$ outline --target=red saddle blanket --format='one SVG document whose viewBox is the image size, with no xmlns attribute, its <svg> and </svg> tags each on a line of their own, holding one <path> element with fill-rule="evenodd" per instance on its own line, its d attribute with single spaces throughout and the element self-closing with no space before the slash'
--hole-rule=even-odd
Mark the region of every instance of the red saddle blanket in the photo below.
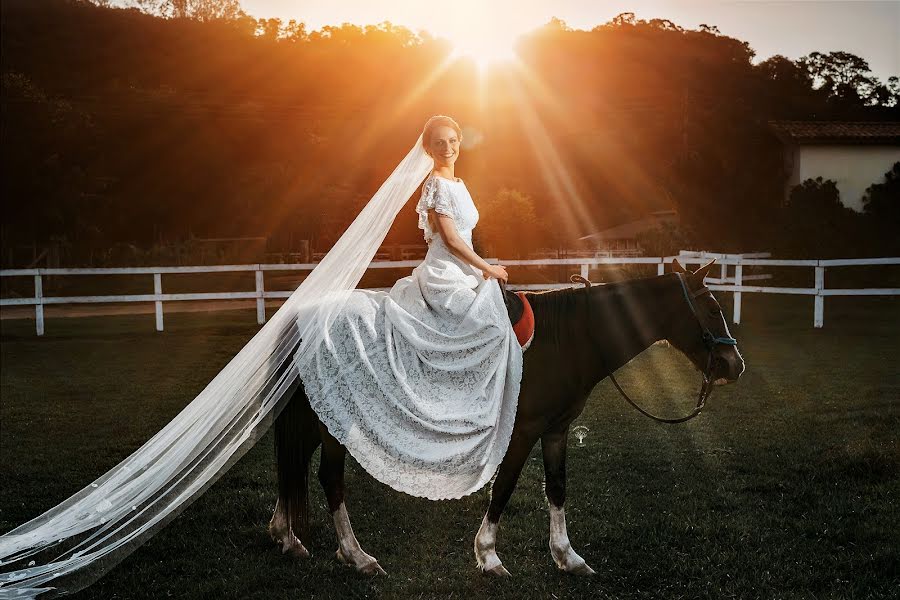
<svg viewBox="0 0 900 600">
<path fill-rule="evenodd" d="M 518 321 L 513 326 L 513 328 L 519 343 L 523 350 L 527 350 L 533 340 L 535 329 L 535 324 L 534 315 L 530 304 L 524 292 L 519 291 L 515 294 L 521 299 L 523 306 L 522 314 Z"/>
</svg>

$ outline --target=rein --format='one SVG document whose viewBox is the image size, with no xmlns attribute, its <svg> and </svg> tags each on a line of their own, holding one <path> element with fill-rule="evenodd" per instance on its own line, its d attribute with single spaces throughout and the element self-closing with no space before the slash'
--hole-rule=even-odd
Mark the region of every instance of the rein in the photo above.
<svg viewBox="0 0 900 600">
<path fill-rule="evenodd" d="M 731 337 L 714 336 L 700 318 L 694 303 L 695 298 L 711 292 L 709 288 L 704 285 L 694 292 L 689 290 L 682 273 L 676 272 L 684 293 L 685 298 L 691 310 L 702 330 L 702 339 L 709 352 L 706 367 L 695 407 L 689 414 L 678 418 L 665 418 L 656 416 L 645 410 L 629 397 L 616 380 L 612 371 L 609 372 L 609 377 L 616 388 L 627 402 L 639 412 L 649 418 L 661 423 L 670 424 L 682 423 L 692 419 L 699 415 L 712 391 L 711 371 L 713 351 L 717 344 L 736 345 L 738 341 Z M 569 279 L 575 283 L 584 283 L 586 292 L 591 286 L 591 281 L 579 275 L 574 275 Z M 588 326 L 590 329 L 590 309 L 588 315 Z"/>
</svg>

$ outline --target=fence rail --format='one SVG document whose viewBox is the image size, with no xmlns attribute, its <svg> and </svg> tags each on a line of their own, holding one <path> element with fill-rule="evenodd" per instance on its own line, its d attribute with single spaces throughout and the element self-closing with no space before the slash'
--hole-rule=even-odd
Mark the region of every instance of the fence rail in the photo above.
<svg viewBox="0 0 900 600">
<path fill-rule="evenodd" d="M 168 267 L 10 269 L 0 270 L 0 277 L 34 277 L 34 296 L 23 298 L 0 298 L 0 306 L 35 306 L 36 335 L 44 335 L 44 306 L 62 304 L 138 302 L 153 302 L 155 306 L 156 331 L 164 331 L 163 302 L 210 300 L 256 299 L 258 324 L 265 324 L 265 299 L 289 298 L 291 291 L 266 291 L 264 277 L 266 271 L 311 271 L 318 263 L 298 263 Z M 714 257 L 720 266 L 719 278 L 708 276 L 706 281 L 709 288 L 715 291 L 733 292 L 733 323 L 740 323 L 742 293 L 762 293 L 808 295 L 814 296 L 813 326 L 820 329 L 824 324 L 824 300 L 826 296 L 883 296 L 900 295 L 900 288 L 825 288 L 825 269 L 829 267 L 884 265 L 900 265 L 900 257 L 856 259 L 814 259 L 800 260 L 764 258 L 762 254 L 744 255 L 683 251 L 680 255 L 661 257 L 612 257 L 512 260 L 487 259 L 493 263 L 501 263 L 506 266 L 579 266 L 581 276 L 588 278 L 591 266 L 633 264 L 656 264 L 659 276 L 665 272 L 665 265 L 677 259 L 683 264 L 704 264 Z M 153 275 L 154 292 L 149 294 L 44 297 L 42 277 L 78 275 L 136 275 Z M 162 292 L 162 274 L 217 273 L 222 272 L 255 272 L 255 290 L 246 292 L 166 293 Z M 764 279 L 770 275 L 742 275 L 745 266 L 805 267 L 814 269 L 814 287 L 801 288 L 754 285 L 745 285 L 744 281 Z M 413 268 L 419 264 L 419 260 L 376 261 L 369 264 L 372 269 L 397 268 Z M 572 283 L 510 284 L 510 289 L 523 290 L 569 288 Z M 733 267 L 733 274 L 729 276 L 729 267 Z"/>
</svg>

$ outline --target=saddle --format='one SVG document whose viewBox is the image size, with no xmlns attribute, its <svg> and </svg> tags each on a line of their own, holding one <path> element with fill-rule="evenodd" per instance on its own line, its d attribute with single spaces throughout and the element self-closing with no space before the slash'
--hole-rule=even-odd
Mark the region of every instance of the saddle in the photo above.
<svg viewBox="0 0 900 600">
<path fill-rule="evenodd" d="M 533 340 L 535 329 L 535 324 L 534 315 L 530 304 L 523 292 L 514 292 L 506 289 L 506 284 L 501 281 L 500 286 L 509 317 L 518 341 L 523 350 L 527 350 Z"/>
</svg>

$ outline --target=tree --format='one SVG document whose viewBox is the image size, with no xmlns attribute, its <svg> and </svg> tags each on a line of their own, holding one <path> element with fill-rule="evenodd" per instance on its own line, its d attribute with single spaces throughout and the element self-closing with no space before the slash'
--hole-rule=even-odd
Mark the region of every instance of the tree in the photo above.
<svg viewBox="0 0 900 600">
<path fill-rule="evenodd" d="M 205 22 L 215 20 L 236 20 L 246 15 L 241 7 L 240 0 L 127 0 L 127 5 L 133 6 L 143 11 L 160 16 L 172 18 L 187 18 Z"/>
<path fill-rule="evenodd" d="M 110 179 L 101 171 L 95 154 L 100 135 L 92 116 L 84 112 L 65 99 L 52 96 L 22 73 L 7 70 L 0 79 L 2 90 L 2 159 L 5 173 L 0 190 L 7 200 L 3 220 L 16 225 L 4 230 L 4 243 L 45 242 L 52 238 L 65 238 L 85 245 L 104 232 L 111 213 L 105 188 Z"/>
<path fill-rule="evenodd" d="M 895 77 L 863 99 L 853 92 L 843 101 L 829 100 L 830 87 L 813 88 L 814 72 L 853 82 L 853 60 L 845 69 L 823 54 L 813 69 L 779 56 L 755 65 L 747 43 L 715 32 L 712 25 L 691 31 L 664 20 L 638 20 L 628 12 L 587 32 L 555 20 L 517 45 L 529 76 L 496 72 L 479 83 L 477 71 L 448 60 L 448 42 L 388 24 L 327 26 L 313 32 L 302 23 L 260 22 L 249 15 L 221 22 L 240 5 L 234 1 L 112 0 L 110 6 L 143 5 L 153 14 L 102 7 L 103 0 L 2 0 L 3 72 L 24 74 L 45 97 L 12 80 L 3 83 L 4 197 L 29 199 L 4 204 L 3 229 L 27 239 L 50 232 L 34 226 L 47 221 L 74 244 L 146 243 L 183 239 L 192 232 L 203 237 L 268 235 L 277 230 L 305 238 L 319 235 L 322 249 L 340 233 L 357 208 L 357 193 L 374 190 L 406 147 L 410 124 L 441 105 L 485 139 L 468 158 L 464 169 L 488 191 L 511 186 L 534 197 L 534 210 L 557 248 L 572 248 L 580 236 L 659 209 L 675 208 L 703 246 L 729 252 L 775 248 L 766 236 L 785 237 L 773 226 L 782 202 L 785 175 L 782 149 L 766 123 L 774 119 L 894 119 L 900 83 Z M 501 256 L 532 249 L 541 231 L 509 233 L 519 216 L 498 207 L 496 221 L 479 193 L 484 228 L 500 223 L 483 241 L 499 240 Z M 384 89 L 401 90 L 408 101 L 400 103 Z M 880 219 L 848 219 L 875 229 Z M 406 221 L 395 233 L 413 237 Z"/>
<path fill-rule="evenodd" d="M 610 24 L 616 27 L 620 27 L 626 25 L 635 25 L 636 20 L 634 12 L 624 12 L 615 16 L 610 22 Z"/>
<path fill-rule="evenodd" d="M 479 246 L 483 247 L 485 253 L 497 257 L 524 257 L 528 250 L 536 245 L 542 234 L 535 211 L 534 201 L 529 195 L 515 189 L 501 188 L 493 195 L 479 201 L 479 224 L 475 231 Z"/>
<path fill-rule="evenodd" d="M 654 229 L 636 234 L 636 240 L 643 250 L 646 256 L 666 256 L 675 254 L 681 250 L 694 249 L 701 249 L 696 240 L 696 235 L 690 228 L 682 224 L 677 224 L 662 222 Z"/>
<path fill-rule="evenodd" d="M 304 42 L 308 40 L 308 33 L 306 30 L 306 24 L 302 22 L 298 22 L 292 18 L 284 28 L 284 32 L 283 34 L 286 39 L 292 42 Z"/>
<path fill-rule="evenodd" d="M 782 211 L 779 243 L 786 252 L 798 256 L 814 258 L 824 258 L 857 254 L 860 250 L 859 214 L 841 204 L 839 191 L 834 180 L 824 180 L 821 176 L 814 179 L 808 179 L 792 188 L 788 201 Z"/>
<path fill-rule="evenodd" d="M 757 66 L 757 70 L 769 81 L 777 84 L 795 87 L 798 89 L 808 90 L 812 88 L 813 81 L 813 77 L 805 66 L 789 59 L 781 55 L 775 55 L 761 62 Z"/>
<path fill-rule="evenodd" d="M 893 165 L 891 170 L 885 173 L 883 183 L 875 183 L 868 187 L 863 197 L 864 212 L 876 218 L 889 221 L 895 225 L 900 225 L 900 161 Z"/>
<path fill-rule="evenodd" d="M 879 86 L 876 92 L 878 98 L 878 102 L 881 106 L 890 107 L 896 107 L 900 106 L 900 79 L 896 76 L 890 76 L 888 79 L 887 84 L 883 86 Z"/>
<path fill-rule="evenodd" d="M 900 228 L 900 162 L 896 162 L 884 177 L 885 181 L 881 183 L 875 183 L 868 187 L 863 197 L 864 214 L 870 222 L 871 228 L 875 232 L 879 239 L 875 240 L 878 251 L 893 254 L 900 252 L 900 237 L 897 232 Z"/>
<path fill-rule="evenodd" d="M 813 77 L 805 66 L 780 55 L 775 55 L 752 67 L 755 74 L 758 78 L 758 92 L 754 94 L 761 110 L 766 112 L 770 119 L 808 119 L 823 103 L 825 91 L 818 91 L 813 88 Z"/>
<path fill-rule="evenodd" d="M 844 102 L 853 102 L 861 100 L 868 104 L 872 104 L 870 100 L 880 84 L 876 78 L 870 74 L 870 67 L 866 60 L 848 52 L 838 51 L 825 54 L 818 52 L 813 52 L 806 56 L 800 58 L 798 62 L 806 68 L 816 87 L 825 90 L 829 98 Z"/>
<path fill-rule="evenodd" d="M 276 18 L 271 18 L 267 19 L 258 19 L 257 33 L 260 37 L 271 40 L 276 40 L 281 36 L 283 28 L 281 20 Z"/>
</svg>

